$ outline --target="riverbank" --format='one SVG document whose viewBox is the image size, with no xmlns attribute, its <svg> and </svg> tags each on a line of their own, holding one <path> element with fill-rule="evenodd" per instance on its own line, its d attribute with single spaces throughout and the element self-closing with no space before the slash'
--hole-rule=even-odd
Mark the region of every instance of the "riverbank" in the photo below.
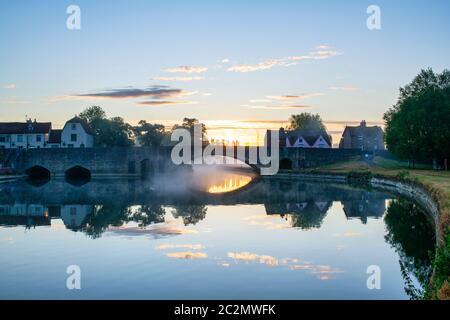
<svg viewBox="0 0 450 320">
<path fill-rule="evenodd" d="M 434 259 L 434 271 L 428 288 L 425 293 L 424 299 L 450 299 L 450 172 L 428 170 L 423 168 L 410 170 L 405 163 L 376 157 L 372 162 L 361 161 L 357 159 L 346 162 L 298 171 L 282 171 L 276 176 L 285 177 L 300 177 L 324 181 L 350 182 L 366 184 L 373 187 L 378 187 L 405 194 L 419 202 L 431 215 L 435 223 L 438 242 L 436 253 Z"/>
</svg>

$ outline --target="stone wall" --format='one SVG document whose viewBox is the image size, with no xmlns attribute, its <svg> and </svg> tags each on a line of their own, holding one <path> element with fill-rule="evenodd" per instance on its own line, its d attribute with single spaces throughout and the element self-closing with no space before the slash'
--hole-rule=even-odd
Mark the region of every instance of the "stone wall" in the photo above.
<svg viewBox="0 0 450 320">
<path fill-rule="evenodd" d="M 178 169 L 171 160 L 171 147 L 115 147 L 113 148 L 71 148 L 49 149 L 30 149 L 17 152 L 18 156 L 12 157 L 14 161 L 8 165 L 16 169 L 18 173 L 25 173 L 28 169 L 38 166 L 49 170 L 52 176 L 63 176 L 68 169 L 79 166 L 89 170 L 93 176 L 105 176 L 109 175 L 124 176 L 139 176 L 156 172 L 164 172 Z M 348 160 L 353 157 L 361 156 L 360 150 L 347 149 L 280 148 L 280 162 L 287 160 L 291 169 L 311 168 L 336 162 Z"/>
</svg>

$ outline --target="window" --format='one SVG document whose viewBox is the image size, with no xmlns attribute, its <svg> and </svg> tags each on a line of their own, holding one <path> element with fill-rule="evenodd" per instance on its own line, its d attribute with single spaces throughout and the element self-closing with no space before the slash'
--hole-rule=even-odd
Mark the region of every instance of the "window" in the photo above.
<svg viewBox="0 0 450 320">
<path fill-rule="evenodd" d="M 23 142 L 23 135 L 17 135 L 17 142 Z"/>
<path fill-rule="evenodd" d="M 71 134 L 71 142 L 76 142 L 77 140 L 77 134 Z"/>
<path fill-rule="evenodd" d="M 76 130 L 76 125 L 74 122 L 72 125 L 71 123 L 71 128 L 72 130 Z"/>
<path fill-rule="evenodd" d="M 70 215 L 72 215 L 72 216 L 77 214 L 77 208 L 75 207 L 71 207 L 70 210 Z"/>
<path fill-rule="evenodd" d="M 0 143 L 5 143 L 6 141 L 6 137 L 4 136 L 0 136 Z"/>
<path fill-rule="evenodd" d="M 41 142 L 42 140 L 42 136 L 41 135 L 37 135 L 36 138 L 36 142 Z"/>
</svg>

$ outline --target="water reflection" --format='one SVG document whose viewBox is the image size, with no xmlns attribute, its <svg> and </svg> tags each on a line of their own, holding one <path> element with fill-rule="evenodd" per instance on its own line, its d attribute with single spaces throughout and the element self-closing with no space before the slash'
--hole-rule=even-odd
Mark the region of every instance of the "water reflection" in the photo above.
<svg viewBox="0 0 450 320">
<path fill-rule="evenodd" d="M 366 241 L 366 229 L 374 233 L 382 232 L 381 237 L 396 252 L 404 289 L 409 298 L 420 298 L 424 287 L 428 282 L 432 270 L 429 252 L 434 251 L 434 233 L 423 212 L 415 204 L 382 191 L 361 189 L 353 186 L 294 181 L 270 178 L 257 180 L 250 176 L 235 172 L 205 179 L 195 185 L 199 188 L 187 188 L 172 177 L 158 177 L 150 181 L 92 181 L 83 185 L 72 185 L 63 181 L 53 180 L 44 185 L 36 186 L 24 182 L 0 184 L 0 232 L 12 227 L 23 227 L 28 230 L 56 225 L 61 220 L 67 230 L 84 233 L 89 239 L 142 239 L 160 241 L 153 249 L 173 263 L 189 260 L 198 263 L 212 260 L 222 268 L 267 267 L 296 272 L 305 272 L 320 281 L 336 279 L 351 279 L 351 272 L 345 272 L 352 264 L 330 263 L 321 255 L 334 255 L 328 250 L 356 250 L 355 254 L 362 258 L 362 252 L 355 249 Z M 314 232 L 323 232 L 322 236 L 330 240 L 321 243 L 309 242 L 301 250 L 296 236 L 305 236 Z M 340 214 L 348 222 L 365 228 L 350 229 L 334 227 Z M 209 213 L 223 207 L 228 218 L 213 224 L 216 218 Z M 232 213 L 243 207 L 249 210 L 257 205 L 257 212 L 236 218 Z M 222 241 L 229 240 L 231 234 L 240 241 L 233 247 L 223 247 Z M 269 245 L 258 246 L 268 239 L 273 239 L 273 252 L 265 252 Z M 214 239 L 218 227 L 224 229 L 225 240 Z M 310 250 L 317 254 L 311 259 L 302 259 L 301 254 Z M 290 248 L 299 255 L 285 256 L 283 248 Z M 224 249 L 220 256 L 211 249 L 215 246 Z M 374 229 L 374 221 L 382 223 L 383 229 Z M 376 256 L 376 252 L 363 252 L 368 256 Z M 184 242 L 174 242 L 176 238 L 185 239 Z M 235 187 L 245 185 L 238 192 Z M 365 271 L 366 264 L 358 268 Z M 251 242 L 246 235 L 252 234 Z"/>
<path fill-rule="evenodd" d="M 251 183 L 256 177 L 255 173 L 249 168 L 230 166 L 223 168 L 215 166 L 210 167 L 208 166 L 198 166 L 194 168 L 193 177 L 193 185 L 195 189 L 213 194 L 229 193 L 241 189 Z"/>
</svg>

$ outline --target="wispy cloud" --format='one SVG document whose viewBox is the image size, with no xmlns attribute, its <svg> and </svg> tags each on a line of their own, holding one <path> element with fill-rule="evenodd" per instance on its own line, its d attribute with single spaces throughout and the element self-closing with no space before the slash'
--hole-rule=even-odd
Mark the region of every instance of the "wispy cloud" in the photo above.
<svg viewBox="0 0 450 320">
<path fill-rule="evenodd" d="M 207 67 L 191 66 L 177 66 L 179 67 L 168 68 L 163 70 L 163 71 L 171 73 L 202 73 L 207 71 L 208 69 Z"/>
<path fill-rule="evenodd" d="M 181 248 L 193 250 L 200 250 L 205 248 L 205 246 L 201 244 L 162 244 L 158 246 L 157 245 L 156 249 L 161 250 L 173 249 L 177 249 Z"/>
<path fill-rule="evenodd" d="M 352 86 L 333 86 L 329 87 L 330 90 L 339 91 L 358 91 L 359 89 L 358 87 Z"/>
<path fill-rule="evenodd" d="M 337 56 L 343 54 L 340 52 L 331 48 L 330 46 L 321 45 L 315 48 L 317 49 L 304 55 L 299 55 L 280 58 L 271 58 L 255 64 L 237 64 L 232 66 L 227 69 L 231 72 L 236 72 L 245 73 L 271 69 L 275 67 L 285 67 L 297 65 L 299 62 L 307 60 L 322 60 Z"/>
<path fill-rule="evenodd" d="M 184 82 L 195 81 L 204 80 L 205 78 L 200 76 L 188 77 L 168 77 L 161 76 L 157 77 L 153 77 L 152 80 L 161 81 L 173 81 Z"/>
<path fill-rule="evenodd" d="M 251 103 L 260 103 L 269 102 L 272 100 L 266 99 L 252 99 L 248 101 Z"/>
<path fill-rule="evenodd" d="M 267 96 L 268 99 L 276 100 L 287 101 L 297 100 L 309 98 L 323 95 L 320 93 L 306 93 L 308 94 L 294 95 L 283 95 Z"/>
<path fill-rule="evenodd" d="M 51 103 L 64 101 L 89 100 L 116 100 L 127 99 L 148 98 L 152 100 L 142 102 L 141 104 L 147 105 L 180 104 L 180 101 L 172 100 L 174 99 L 198 93 L 199 92 L 191 92 L 180 89 L 167 86 L 153 86 L 145 88 L 140 88 L 128 87 L 105 90 L 97 92 L 85 93 L 50 97 L 45 99 L 45 102 Z"/>
<path fill-rule="evenodd" d="M 14 84 L 7 84 L 3 86 L 3 89 L 15 89 L 18 87 Z"/>
<path fill-rule="evenodd" d="M 311 108 L 310 106 L 304 105 L 283 105 L 281 106 L 248 106 L 248 108 L 253 109 L 259 109 L 274 110 L 293 109 L 300 108 L 304 109 L 305 108 Z"/>
<path fill-rule="evenodd" d="M 218 61 L 218 62 L 222 64 L 226 64 L 230 62 L 231 61 L 227 58 L 223 59 L 222 59 Z"/>
<path fill-rule="evenodd" d="M 24 105 L 32 103 L 30 101 L 22 100 L 11 99 L 9 100 L 0 100 L 0 104 L 17 105 Z"/>
<path fill-rule="evenodd" d="M 195 101 L 178 101 L 158 100 L 151 100 L 149 101 L 143 101 L 137 102 L 138 105 L 149 106 L 154 106 L 173 105 L 193 105 L 199 103 Z"/>
<path fill-rule="evenodd" d="M 204 259 L 208 257 L 208 256 L 206 253 L 202 252 L 195 252 L 188 251 L 184 252 L 179 252 L 167 253 L 166 255 L 171 258 L 180 259 L 194 260 L 195 259 Z"/>
<path fill-rule="evenodd" d="M 258 71 L 263 70 L 267 70 L 272 68 L 280 64 L 280 60 L 278 59 L 268 59 L 264 61 L 257 64 L 239 64 L 232 66 L 227 70 L 231 72 L 236 72 L 245 73 Z"/>
<path fill-rule="evenodd" d="M 100 92 L 91 93 L 87 93 L 74 95 L 76 97 L 94 99 L 125 99 L 130 98 L 149 97 L 155 99 L 159 99 L 177 96 L 184 92 L 180 89 L 172 88 L 165 86 L 152 86 L 144 89 L 128 87 L 129 88 L 121 88 L 108 90 Z"/>
</svg>

